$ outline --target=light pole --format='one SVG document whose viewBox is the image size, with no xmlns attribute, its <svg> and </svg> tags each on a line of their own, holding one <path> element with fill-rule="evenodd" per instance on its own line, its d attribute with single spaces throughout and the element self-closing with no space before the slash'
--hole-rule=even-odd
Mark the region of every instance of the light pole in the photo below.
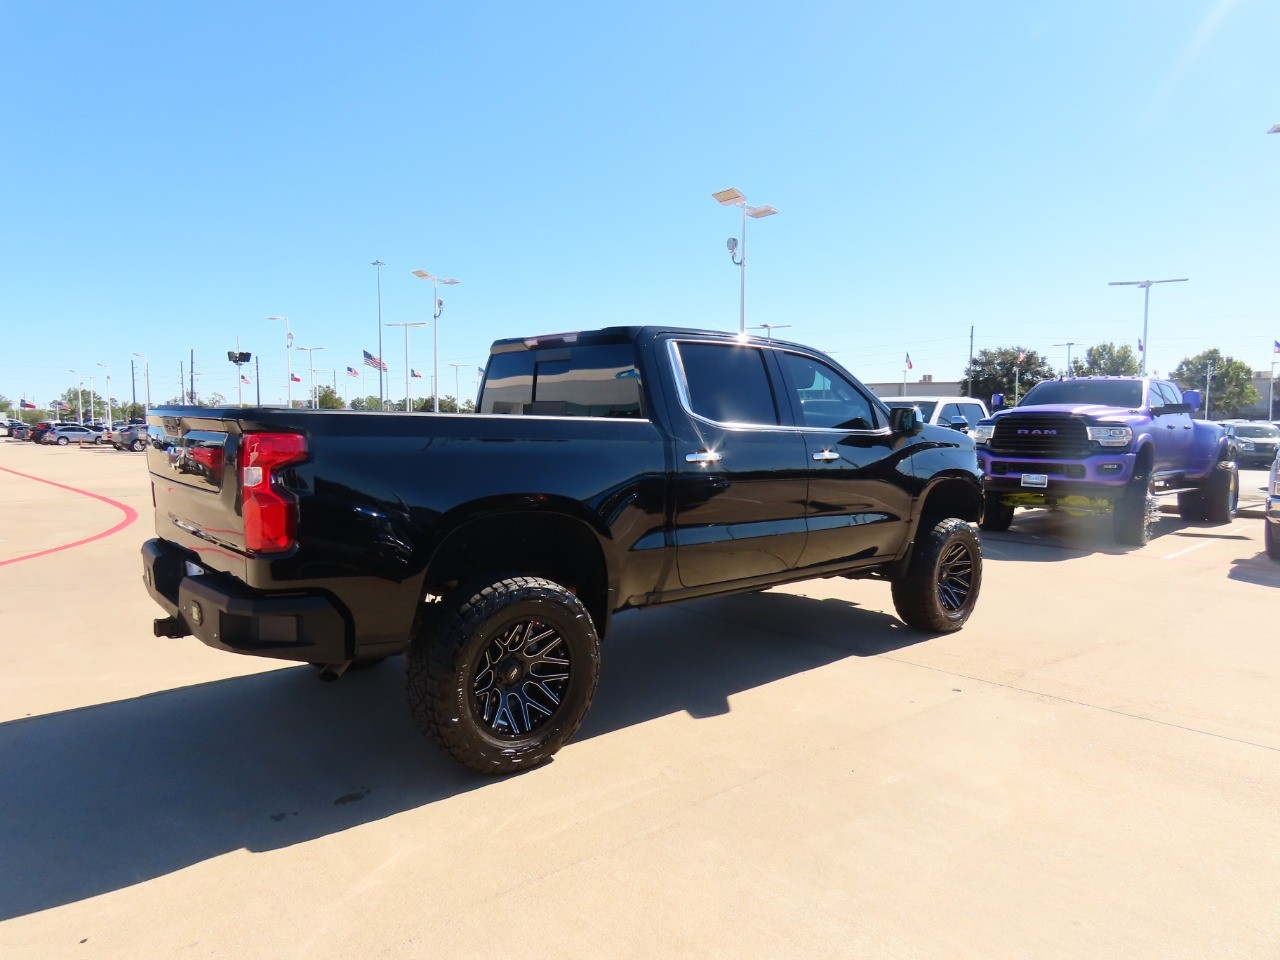
<svg viewBox="0 0 1280 960">
<path fill-rule="evenodd" d="M 82 379 L 77 371 L 69 369 L 70 372 L 77 377 L 77 422 L 83 424 Z"/>
<path fill-rule="evenodd" d="M 242 387 L 244 382 L 242 370 L 242 364 L 249 362 L 252 358 L 251 352 L 244 352 L 240 351 L 240 344 L 239 337 L 237 337 L 236 350 L 227 352 L 228 360 L 236 366 L 237 370 L 237 402 L 239 406 L 243 407 Z"/>
<path fill-rule="evenodd" d="M 443 302 L 438 296 L 438 284 L 455 285 L 461 281 L 457 279 L 438 278 L 424 270 L 414 270 L 413 275 L 421 279 L 430 280 L 433 284 L 433 408 L 433 412 L 439 413 L 438 396 L 439 371 L 438 366 L 438 321 L 443 311 Z"/>
<path fill-rule="evenodd" d="M 453 367 L 455 372 L 455 413 L 461 413 L 460 402 L 460 392 L 459 369 L 467 364 L 452 362 L 449 365 Z"/>
<path fill-rule="evenodd" d="M 1074 376 L 1071 363 L 1071 348 L 1075 345 L 1075 342 L 1065 342 L 1067 343 L 1055 344 L 1054 347 L 1066 347 L 1067 350 L 1066 376 Z M 1144 332 L 1144 339 L 1145 337 L 1145 330 Z"/>
<path fill-rule="evenodd" d="M 1210 394 L 1213 366 L 1213 361 L 1211 360 L 1207 363 L 1206 376 L 1205 399 L 1205 420 L 1211 419 L 1210 414 L 1210 405 L 1211 401 Z"/>
<path fill-rule="evenodd" d="M 266 319 L 270 321 L 283 321 L 286 327 L 287 402 L 287 406 L 292 409 L 292 384 L 293 380 L 291 366 L 291 353 L 293 342 L 293 336 L 290 330 L 289 319 L 284 316 L 272 315 Z"/>
<path fill-rule="evenodd" d="M 772 338 L 772 330 L 787 328 L 793 326 L 789 324 L 775 324 L 763 323 L 749 329 L 766 329 L 766 339 L 771 340 Z"/>
<path fill-rule="evenodd" d="M 149 413 L 150 401 L 149 360 L 144 354 L 133 352 L 132 356 L 138 357 L 144 360 L 144 413 Z"/>
<path fill-rule="evenodd" d="M 1137 286 L 1144 289 L 1144 310 L 1143 333 L 1141 342 L 1140 375 L 1146 375 L 1146 359 L 1149 352 L 1148 325 L 1149 292 L 1152 285 L 1158 283 L 1187 282 L 1190 278 L 1175 278 L 1173 279 L 1109 282 L 1113 286 Z"/>
<path fill-rule="evenodd" d="M 405 322 L 401 323 L 386 323 L 385 326 L 393 327 L 398 326 L 404 328 L 405 350 L 405 375 L 406 403 L 406 412 L 411 412 L 410 376 L 409 355 L 409 328 L 414 327 L 422 327 L 427 324 L 424 322 Z"/>
<path fill-rule="evenodd" d="M 386 264 L 379 260 L 375 260 L 369 264 L 375 266 L 377 277 L 377 310 L 378 342 L 378 354 L 379 362 L 383 360 L 382 330 L 382 318 L 380 288 L 380 267 Z M 380 400 L 379 409 L 386 410 L 383 374 L 383 367 L 378 367 L 379 381 L 379 396 Z"/>
<path fill-rule="evenodd" d="M 322 346 L 308 347 L 303 347 L 299 346 L 294 349 L 308 352 L 309 359 L 310 381 L 309 385 L 311 394 L 311 407 L 314 409 L 318 408 L 318 400 L 315 381 L 314 351 L 326 349 Z"/>
<path fill-rule="evenodd" d="M 711 194 L 713 198 L 723 206 L 738 206 L 741 211 L 741 241 L 730 237 L 726 244 L 732 260 L 740 269 L 740 319 L 739 334 L 745 336 L 745 289 L 746 267 L 745 244 L 746 226 L 745 221 L 748 216 L 757 219 L 778 213 L 777 209 L 768 205 L 753 207 L 746 203 L 744 195 L 734 187 Z"/>
<path fill-rule="evenodd" d="M 106 419 L 106 425 L 108 430 L 112 428 L 113 420 L 111 409 L 111 378 L 108 365 L 99 361 L 96 365 L 104 368 L 106 383 L 106 406 L 107 410 Z"/>
</svg>

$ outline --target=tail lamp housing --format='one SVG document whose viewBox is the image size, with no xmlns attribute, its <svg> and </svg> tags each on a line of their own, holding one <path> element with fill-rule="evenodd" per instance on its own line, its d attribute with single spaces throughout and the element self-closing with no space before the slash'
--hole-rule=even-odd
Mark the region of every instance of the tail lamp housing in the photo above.
<svg viewBox="0 0 1280 960">
<path fill-rule="evenodd" d="M 306 438 L 300 434 L 264 432 L 243 434 L 240 451 L 242 504 L 246 549 L 253 553 L 270 553 L 286 551 L 295 545 L 297 525 L 297 501 L 293 495 L 277 486 L 275 481 L 281 468 L 303 461 L 307 455 Z"/>
</svg>

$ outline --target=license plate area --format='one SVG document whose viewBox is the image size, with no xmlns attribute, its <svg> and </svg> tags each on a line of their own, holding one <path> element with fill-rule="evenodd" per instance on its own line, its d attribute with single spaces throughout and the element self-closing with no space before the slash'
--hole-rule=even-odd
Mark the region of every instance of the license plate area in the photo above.
<svg viewBox="0 0 1280 960">
<path fill-rule="evenodd" d="M 1047 488 L 1049 479 L 1047 474 L 1022 474 L 1021 479 L 1021 486 L 1025 488 Z"/>
</svg>

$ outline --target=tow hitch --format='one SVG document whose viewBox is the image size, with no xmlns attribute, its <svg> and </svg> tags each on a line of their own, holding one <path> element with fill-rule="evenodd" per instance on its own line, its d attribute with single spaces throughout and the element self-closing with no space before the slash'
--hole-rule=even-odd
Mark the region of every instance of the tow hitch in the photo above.
<svg viewBox="0 0 1280 960">
<path fill-rule="evenodd" d="M 181 638 L 190 636 L 191 632 L 180 618 L 173 617 L 167 617 L 154 620 L 153 625 L 153 633 L 155 637 L 174 638 Z"/>
</svg>

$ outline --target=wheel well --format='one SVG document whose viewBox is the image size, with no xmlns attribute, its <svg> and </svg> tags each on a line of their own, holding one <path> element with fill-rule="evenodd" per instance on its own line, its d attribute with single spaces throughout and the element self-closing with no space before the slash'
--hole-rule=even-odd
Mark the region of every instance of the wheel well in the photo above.
<svg viewBox="0 0 1280 960">
<path fill-rule="evenodd" d="M 930 489 L 921 510 L 922 522 L 925 518 L 935 520 L 950 517 L 954 517 L 973 522 L 980 521 L 983 509 L 982 498 L 976 485 L 970 482 L 958 479 L 948 479 L 940 482 Z"/>
<path fill-rule="evenodd" d="M 490 575 L 496 579 L 514 574 L 537 575 L 553 581 L 571 590 L 586 607 L 602 636 L 607 622 L 607 572 L 604 556 L 595 533 L 584 522 L 559 514 L 537 513 L 502 513 L 466 522 L 450 533 L 436 550 L 429 565 L 425 585 L 426 592 L 443 595 L 459 583 Z"/>
</svg>

